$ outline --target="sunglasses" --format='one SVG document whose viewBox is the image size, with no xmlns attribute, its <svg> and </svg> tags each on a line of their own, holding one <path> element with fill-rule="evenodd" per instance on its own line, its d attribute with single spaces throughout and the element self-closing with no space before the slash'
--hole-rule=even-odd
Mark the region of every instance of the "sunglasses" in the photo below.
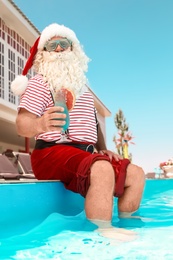
<svg viewBox="0 0 173 260">
<path fill-rule="evenodd" d="M 53 51 L 55 51 L 58 46 L 59 45 L 62 49 L 66 49 L 72 46 L 72 41 L 68 40 L 70 39 L 64 38 L 62 38 L 58 40 L 53 40 L 47 41 L 45 45 L 44 46 L 44 50 L 46 50 L 50 52 Z"/>
</svg>

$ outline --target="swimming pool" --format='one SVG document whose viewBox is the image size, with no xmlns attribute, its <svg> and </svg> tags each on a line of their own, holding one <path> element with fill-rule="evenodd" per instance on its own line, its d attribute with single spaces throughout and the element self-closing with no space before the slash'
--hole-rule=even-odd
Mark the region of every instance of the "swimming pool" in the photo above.
<svg viewBox="0 0 173 260">
<path fill-rule="evenodd" d="M 13 259 L 25 259 L 29 260 L 38 259 L 44 259 L 83 260 L 88 259 L 92 260 L 135 259 L 160 259 L 173 260 L 173 248 L 172 244 L 173 238 L 173 179 L 161 179 L 157 180 L 147 180 L 140 209 L 138 213 L 142 218 L 127 219 L 122 221 L 117 218 L 116 199 L 114 201 L 113 226 L 123 227 L 135 231 L 138 235 L 135 240 L 128 242 L 117 242 L 113 240 L 101 237 L 98 233 L 94 232 L 96 227 L 87 220 L 83 211 L 84 205 L 84 200 L 80 195 L 67 191 L 60 182 L 14 183 L 16 184 L 0 184 L 0 259 L 6 260 Z"/>
</svg>

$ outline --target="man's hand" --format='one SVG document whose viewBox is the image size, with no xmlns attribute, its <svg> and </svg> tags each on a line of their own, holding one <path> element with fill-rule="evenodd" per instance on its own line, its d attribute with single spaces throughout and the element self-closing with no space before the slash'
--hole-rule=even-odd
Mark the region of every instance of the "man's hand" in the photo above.
<svg viewBox="0 0 173 260">
<path fill-rule="evenodd" d="M 16 126 L 18 134 L 22 136 L 27 137 L 29 138 L 42 133 L 52 131 L 56 131 L 61 132 L 62 128 L 62 126 L 66 124 L 65 123 L 66 114 L 63 113 L 64 109 L 65 108 L 61 107 L 57 106 L 58 107 L 52 107 L 49 109 L 40 117 L 30 112 L 23 108 L 21 108 L 17 116 L 16 121 Z"/>
<path fill-rule="evenodd" d="M 40 123 L 39 121 L 40 127 L 38 128 L 41 128 L 43 132 L 53 131 L 57 131 L 61 132 L 62 130 L 62 126 L 65 125 L 66 121 L 65 123 L 66 114 L 63 114 L 64 108 L 62 107 L 51 107 L 50 109 L 45 112 L 43 116 L 39 119 Z"/>
</svg>

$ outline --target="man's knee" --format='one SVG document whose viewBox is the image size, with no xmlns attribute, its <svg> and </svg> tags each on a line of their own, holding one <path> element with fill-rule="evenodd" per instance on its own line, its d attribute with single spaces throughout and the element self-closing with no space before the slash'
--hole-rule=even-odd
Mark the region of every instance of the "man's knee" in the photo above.
<svg viewBox="0 0 173 260">
<path fill-rule="evenodd" d="M 134 183 L 134 182 L 139 184 L 144 185 L 145 181 L 145 174 L 142 168 L 138 166 L 133 164 L 129 164 L 127 168 L 126 179 L 125 186 L 128 186 Z"/>
<path fill-rule="evenodd" d="M 98 180 L 100 184 L 102 183 L 106 185 L 106 183 L 110 184 L 111 186 L 114 185 L 115 181 L 114 171 L 112 166 L 111 163 L 105 160 L 100 160 L 95 162 L 94 162 L 92 166 L 91 167 L 91 175 L 90 173 L 91 182 L 93 181 Z"/>
<path fill-rule="evenodd" d="M 111 172 L 112 174 L 113 172 L 113 168 L 110 162 L 105 160 L 100 160 L 95 162 L 94 162 L 92 166 L 91 167 L 91 173 L 94 172 L 98 172 L 98 174 L 102 174 Z"/>
</svg>

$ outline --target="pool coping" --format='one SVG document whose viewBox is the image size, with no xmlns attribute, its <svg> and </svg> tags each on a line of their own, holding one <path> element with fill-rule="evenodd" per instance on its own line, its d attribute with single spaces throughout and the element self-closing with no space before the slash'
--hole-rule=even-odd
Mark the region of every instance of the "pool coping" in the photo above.
<svg viewBox="0 0 173 260">
<path fill-rule="evenodd" d="M 14 180 L 0 179 L 0 184 L 13 184 L 18 183 L 16 184 L 25 183 L 47 183 L 56 182 L 54 183 L 58 182 L 62 182 L 59 180 L 43 180 L 31 179 L 27 179 L 23 178 L 25 179 L 20 178 L 20 180 Z"/>
<path fill-rule="evenodd" d="M 34 179 L 28 178 L 22 178 L 22 177 L 19 179 L 0 179 L 0 184 L 13 184 L 18 183 L 16 184 L 25 183 L 42 183 L 61 182 L 60 180 L 39 180 L 32 178 Z M 156 181 L 167 180 L 173 180 L 173 178 L 146 178 L 146 181 L 151 181 L 158 180 Z"/>
</svg>

